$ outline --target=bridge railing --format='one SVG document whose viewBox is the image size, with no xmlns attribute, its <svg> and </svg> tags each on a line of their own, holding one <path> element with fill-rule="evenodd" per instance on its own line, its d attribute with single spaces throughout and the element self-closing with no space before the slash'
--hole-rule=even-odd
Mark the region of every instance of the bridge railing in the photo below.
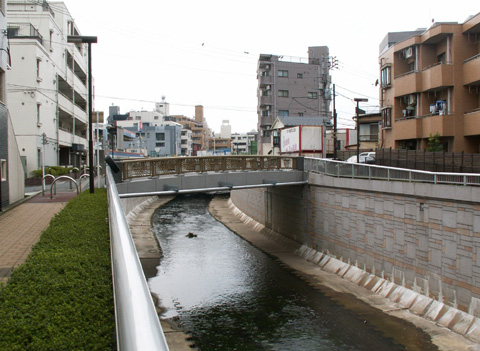
<svg viewBox="0 0 480 351">
<path fill-rule="evenodd" d="M 192 172 L 201 172 L 244 171 L 292 169 L 297 169 L 297 157 L 267 156 L 248 155 L 244 156 L 213 156 L 191 157 L 171 157 L 128 160 L 121 161 L 122 169 L 122 178 L 127 179 L 143 177 L 152 177 L 171 174 L 180 174 Z"/>
<path fill-rule="evenodd" d="M 480 174 L 476 173 L 458 173 L 436 172 L 424 171 L 374 165 L 358 163 L 350 163 L 328 159 L 308 158 L 304 158 L 304 170 L 306 171 L 326 174 L 331 176 L 368 179 L 372 179 L 392 181 L 420 182 L 438 184 L 454 184 L 467 186 L 468 185 L 480 185 Z"/>
<path fill-rule="evenodd" d="M 140 351 L 151 350 L 168 351 L 169 349 L 150 293 L 126 219 L 124 215 L 113 176 L 109 166 L 106 170 L 107 189 L 109 206 L 109 224 L 111 247 L 112 274 L 113 278 L 117 344 L 117 350 L 136 350 Z"/>
</svg>

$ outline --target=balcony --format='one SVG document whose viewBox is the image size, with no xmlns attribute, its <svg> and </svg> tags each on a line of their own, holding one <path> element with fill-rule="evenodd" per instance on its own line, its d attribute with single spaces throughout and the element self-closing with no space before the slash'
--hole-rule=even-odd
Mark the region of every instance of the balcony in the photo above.
<svg viewBox="0 0 480 351">
<path fill-rule="evenodd" d="M 273 100 L 272 96 L 260 96 L 260 105 L 273 105 Z"/>
<path fill-rule="evenodd" d="M 422 134 L 422 124 L 421 119 L 413 118 L 412 119 L 408 119 L 396 120 L 394 125 L 395 135 L 395 139 L 400 140 L 412 139 L 416 139 L 421 138 Z"/>
<path fill-rule="evenodd" d="M 463 70 L 463 81 L 464 85 L 475 84 L 480 84 L 480 54 L 477 54 L 477 55 L 469 59 L 464 61 Z"/>
<path fill-rule="evenodd" d="M 43 45 L 43 37 L 35 27 L 30 23 L 9 23 L 7 29 L 7 35 L 8 39 L 36 39 L 39 43 Z"/>
<path fill-rule="evenodd" d="M 433 90 L 454 85 L 454 66 L 451 64 L 443 64 L 439 63 L 425 68 L 422 72 L 422 85 L 423 91 Z"/>
<path fill-rule="evenodd" d="M 438 133 L 443 136 L 454 136 L 455 129 L 454 124 L 454 120 L 455 116 L 453 113 L 448 115 L 438 115 L 421 118 L 420 120 L 422 124 L 422 131 L 421 138 L 428 138 L 432 135 Z"/>
<path fill-rule="evenodd" d="M 422 75 L 416 71 L 412 71 L 395 77 L 394 85 L 395 91 L 395 97 L 404 96 L 404 95 L 413 94 L 422 91 Z"/>
<path fill-rule="evenodd" d="M 69 131 L 61 129 L 59 129 L 59 143 L 62 147 L 63 146 L 71 147 L 73 138 L 73 136 Z"/>
<path fill-rule="evenodd" d="M 264 76 L 266 75 L 262 75 L 259 77 L 259 81 L 260 85 L 274 84 L 273 83 L 273 77 L 270 75 Z"/>
<path fill-rule="evenodd" d="M 464 135 L 467 136 L 480 135 L 480 108 L 474 111 L 466 113 L 463 115 L 464 127 Z"/>
</svg>

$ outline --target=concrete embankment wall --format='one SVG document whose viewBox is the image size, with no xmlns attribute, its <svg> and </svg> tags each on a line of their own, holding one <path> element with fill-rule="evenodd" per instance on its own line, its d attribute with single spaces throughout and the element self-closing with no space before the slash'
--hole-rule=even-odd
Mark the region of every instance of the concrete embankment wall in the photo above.
<svg viewBox="0 0 480 351">
<path fill-rule="evenodd" d="M 449 306 L 480 318 L 480 189 L 472 187 L 335 178 L 317 174 L 310 174 L 310 185 L 303 187 L 289 187 L 232 191 L 231 197 L 233 204 L 247 215 L 265 226 L 318 252 L 324 253 L 343 262 L 348 263 L 376 276 L 409 289 L 441 303 L 441 308 L 434 318 L 439 319 L 448 312 Z"/>
</svg>

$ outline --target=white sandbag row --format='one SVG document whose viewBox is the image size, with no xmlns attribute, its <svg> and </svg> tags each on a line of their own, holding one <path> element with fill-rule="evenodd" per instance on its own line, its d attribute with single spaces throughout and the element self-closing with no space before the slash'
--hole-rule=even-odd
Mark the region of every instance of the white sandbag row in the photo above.
<svg viewBox="0 0 480 351">
<path fill-rule="evenodd" d="M 296 254 L 317 265 L 326 271 L 333 273 L 390 300 L 397 304 L 399 308 L 406 309 L 417 315 L 421 316 L 438 324 L 452 330 L 457 333 L 465 336 L 476 342 L 480 342 L 480 319 L 472 315 L 454 308 L 408 288 L 398 285 L 389 280 L 377 276 L 355 266 L 308 247 L 305 244 L 298 249 Z"/>
</svg>

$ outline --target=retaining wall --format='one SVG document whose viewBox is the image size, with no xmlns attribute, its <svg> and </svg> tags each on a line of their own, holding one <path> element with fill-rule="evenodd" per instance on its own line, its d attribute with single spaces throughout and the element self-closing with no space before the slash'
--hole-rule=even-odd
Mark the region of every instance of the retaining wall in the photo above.
<svg viewBox="0 0 480 351">
<path fill-rule="evenodd" d="M 480 188 L 400 182 L 373 181 L 330 177 L 311 173 L 308 186 L 259 189 L 231 191 L 232 203 L 247 215 L 272 230 L 318 251 L 327 253 L 343 262 L 349 262 L 372 274 L 413 290 L 442 303 L 480 317 Z"/>
</svg>

